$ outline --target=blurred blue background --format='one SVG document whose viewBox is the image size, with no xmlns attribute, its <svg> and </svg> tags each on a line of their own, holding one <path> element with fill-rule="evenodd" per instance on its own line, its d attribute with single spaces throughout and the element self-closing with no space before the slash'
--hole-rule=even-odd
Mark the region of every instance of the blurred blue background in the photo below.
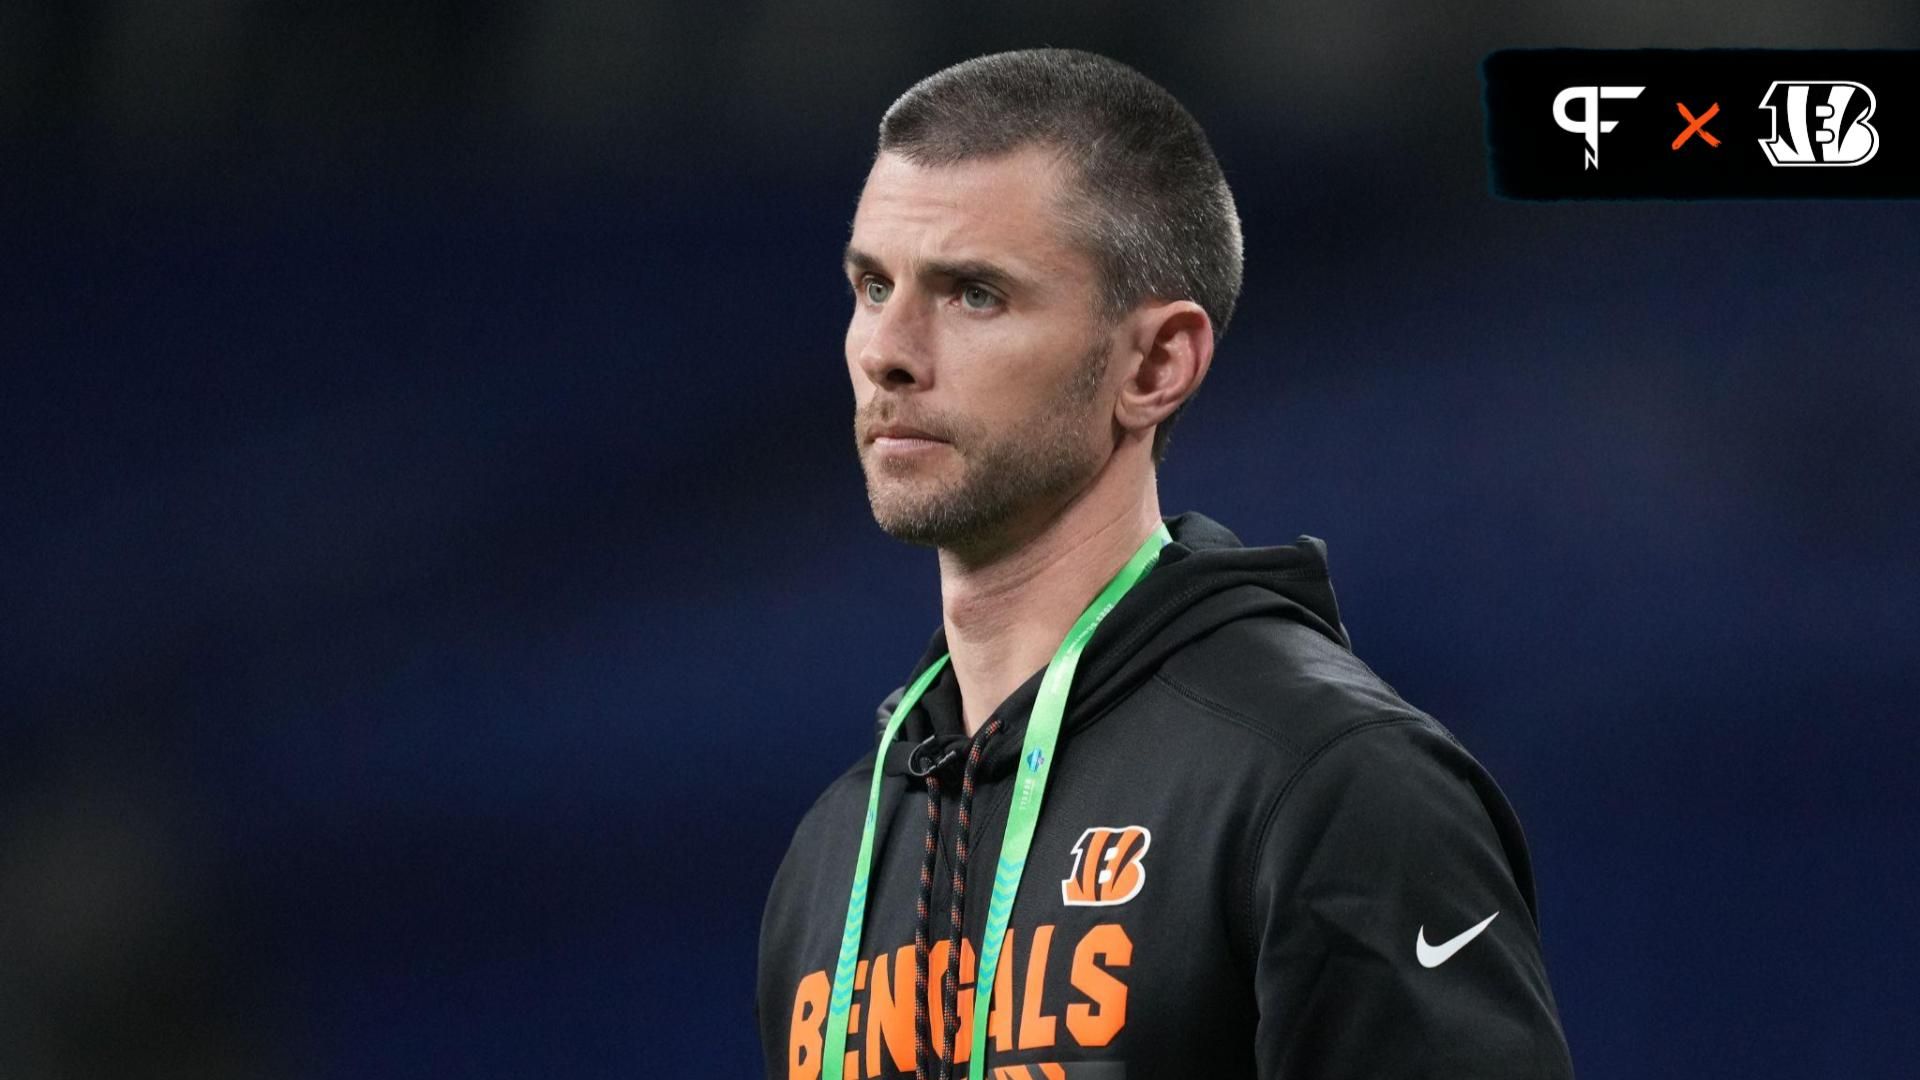
<svg viewBox="0 0 1920 1080">
<path fill-rule="evenodd" d="M 1501 780 L 1535 849 L 1548 968 L 1583 1076 L 1899 1077 L 1920 1057 L 1916 693 L 1920 590 L 1920 203 L 1505 204 L 1487 193 L 1477 63 L 1510 45 L 1920 47 L 1920 11 L 1910 3 L 1513 4 L 1061 5 L 1047 12 L 868 4 L 519 3 L 16 0 L 0 9 L 0 567 L 0 1075 L 7 1077 L 757 1076 L 752 981 L 760 904 L 793 827 L 819 790 L 867 745 L 874 704 L 905 677 L 940 617 L 932 556 L 885 539 L 867 515 L 840 342 L 849 303 L 836 266 L 881 111 L 913 81 L 957 59 L 1012 46 L 1080 45 L 1128 60 L 1175 91 L 1208 129 L 1241 204 L 1249 259 L 1240 314 L 1161 471 L 1165 511 L 1203 510 L 1257 544 L 1323 536 L 1359 655 L 1461 737 Z"/>
</svg>

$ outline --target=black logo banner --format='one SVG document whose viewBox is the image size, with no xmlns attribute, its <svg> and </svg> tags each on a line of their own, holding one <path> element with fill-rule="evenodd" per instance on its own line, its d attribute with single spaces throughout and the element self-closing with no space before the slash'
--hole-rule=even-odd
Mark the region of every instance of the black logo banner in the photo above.
<svg viewBox="0 0 1920 1080">
<path fill-rule="evenodd" d="M 1493 191 L 1515 199 L 1920 198 L 1920 50 L 1631 50 L 1527 49 L 1492 52 L 1482 64 Z"/>
</svg>

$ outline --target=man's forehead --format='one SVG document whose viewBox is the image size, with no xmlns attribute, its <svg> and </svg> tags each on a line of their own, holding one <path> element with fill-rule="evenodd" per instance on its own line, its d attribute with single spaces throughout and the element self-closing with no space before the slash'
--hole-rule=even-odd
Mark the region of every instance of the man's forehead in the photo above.
<svg viewBox="0 0 1920 1080">
<path fill-rule="evenodd" d="M 1089 264 L 1068 242 L 1059 210 L 1065 172 L 1050 154 L 1030 148 L 1001 155 L 938 165 L 921 165 L 892 152 L 880 154 L 869 174 L 854 217 L 850 249 L 882 261 L 892 258 L 1001 263 L 1013 271 L 1051 275 L 1085 273 Z"/>
</svg>

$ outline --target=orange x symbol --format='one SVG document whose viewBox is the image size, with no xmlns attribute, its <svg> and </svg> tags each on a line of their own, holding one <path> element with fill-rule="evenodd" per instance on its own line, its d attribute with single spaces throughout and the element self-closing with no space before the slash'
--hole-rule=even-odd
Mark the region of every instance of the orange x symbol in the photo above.
<svg viewBox="0 0 1920 1080">
<path fill-rule="evenodd" d="M 1696 133 L 1712 147 L 1719 147 L 1720 141 L 1704 128 L 1705 123 L 1716 115 L 1719 110 L 1718 102 L 1714 103 L 1701 115 L 1697 118 L 1683 104 L 1676 102 L 1676 106 L 1680 114 L 1690 123 L 1671 144 L 1671 149 L 1677 151 L 1688 138 Z"/>
</svg>

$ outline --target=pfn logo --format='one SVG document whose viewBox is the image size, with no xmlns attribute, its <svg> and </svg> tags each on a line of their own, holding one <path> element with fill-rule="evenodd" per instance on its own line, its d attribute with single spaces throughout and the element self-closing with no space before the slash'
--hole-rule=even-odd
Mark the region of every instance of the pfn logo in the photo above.
<svg viewBox="0 0 1920 1080">
<path fill-rule="evenodd" d="M 1878 131 L 1867 122 L 1875 110 L 1875 95 L 1863 84 L 1844 81 L 1772 82 L 1758 106 L 1769 113 L 1773 133 L 1759 144 L 1773 166 L 1856 166 L 1871 160 L 1878 150 Z"/>
<path fill-rule="evenodd" d="M 1120 827 L 1094 827 L 1086 830 L 1072 848 L 1075 858 L 1071 874 L 1061 882 L 1064 905 L 1107 906 L 1128 902 L 1142 890 L 1146 874 L 1142 860 L 1151 842 L 1150 831 L 1141 825 Z"/>
<path fill-rule="evenodd" d="M 1605 99 L 1627 99 L 1638 98 L 1645 86 L 1588 86 L 1564 88 L 1553 101 L 1553 113 L 1555 121 L 1562 129 L 1571 133 L 1583 135 L 1587 144 L 1583 169 L 1598 169 L 1599 135 L 1615 130 L 1619 121 L 1602 121 L 1599 116 L 1600 100 Z M 1568 106 L 1576 99 L 1584 102 L 1583 115 L 1577 119 L 1569 115 Z"/>
</svg>

